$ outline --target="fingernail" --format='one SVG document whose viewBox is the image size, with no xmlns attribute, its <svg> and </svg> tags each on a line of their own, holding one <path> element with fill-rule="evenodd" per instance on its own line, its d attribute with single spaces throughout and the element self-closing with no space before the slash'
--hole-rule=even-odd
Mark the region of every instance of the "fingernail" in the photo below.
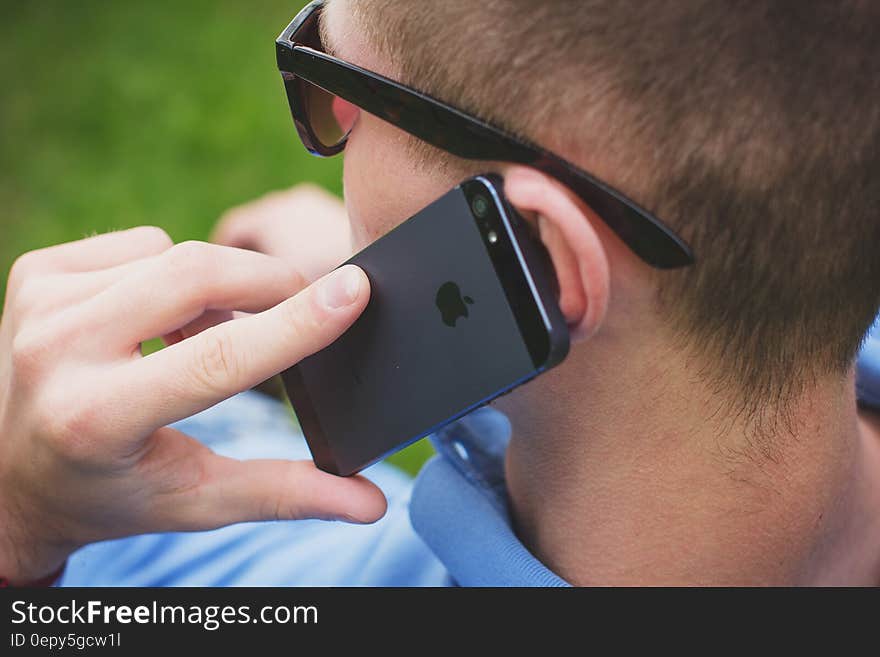
<svg viewBox="0 0 880 657">
<path fill-rule="evenodd" d="M 350 305 L 358 299 L 362 282 L 362 274 L 356 267 L 348 265 L 341 268 L 329 275 L 321 284 L 319 296 L 321 302 L 326 308 L 337 309 Z"/>
</svg>

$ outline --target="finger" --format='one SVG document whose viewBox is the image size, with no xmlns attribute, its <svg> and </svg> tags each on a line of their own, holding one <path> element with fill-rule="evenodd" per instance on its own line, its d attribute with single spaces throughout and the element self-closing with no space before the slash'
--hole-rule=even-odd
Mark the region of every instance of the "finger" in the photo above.
<svg viewBox="0 0 880 657">
<path fill-rule="evenodd" d="M 131 273 L 136 267 L 141 266 L 141 259 L 99 270 L 83 272 L 59 272 L 35 277 L 15 291 L 16 305 L 20 311 L 25 308 L 29 312 L 45 314 L 66 309 L 93 297 Z"/>
<path fill-rule="evenodd" d="M 166 232 L 160 228 L 152 226 L 141 226 L 135 228 L 107 233 L 77 241 L 58 245 L 36 251 L 31 254 L 33 262 L 44 271 L 75 272 L 93 271 L 108 268 L 131 261 L 159 254 L 171 247 L 173 242 Z"/>
<path fill-rule="evenodd" d="M 209 241 L 223 245 L 253 250 L 259 250 L 259 243 L 255 237 L 264 233 L 264 227 L 267 222 L 264 215 L 260 214 L 246 215 L 240 212 L 230 212 L 221 219 L 212 233 Z"/>
<path fill-rule="evenodd" d="M 297 215 L 321 217 L 326 222 L 329 202 L 335 205 L 342 205 L 339 199 L 316 185 L 305 183 L 289 189 L 270 192 L 259 198 L 246 204 L 229 210 L 220 219 L 212 232 L 210 240 L 216 243 L 244 248 L 259 249 L 260 237 L 265 235 L 275 227 L 284 225 Z"/>
<path fill-rule="evenodd" d="M 328 345 L 341 335 L 363 311 L 369 299 L 369 282 L 363 271 L 351 264 L 333 272 L 292 298 L 264 312 L 220 324 L 195 336 L 118 368 L 115 381 L 108 381 L 110 397 L 116 399 L 115 404 L 130 410 L 128 420 L 140 431 L 149 431 L 189 416 L 239 392 L 246 390 L 291 366 Z"/>
<path fill-rule="evenodd" d="M 186 242 L 145 263 L 130 275 L 94 298 L 83 307 L 82 312 L 95 326 L 106 326 L 113 334 L 112 341 L 121 348 L 131 350 L 143 341 L 162 335 L 170 334 L 200 317 L 207 311 L 237 310 L 260 311 L 273 306 L 299 291 L 306 283 L 290 265 L 279 259 L 250 251 L 198 242 Z M 107 340 L 106 334 L 101 334 L 102 343 Z"/>
<path fill-rule="evenodd" d="M 310 461 L 259 460 L 240 461 L 211 454 L 204 457 L 200 471 L 204 473 L 204 483 L 179 501 L 180 519 L 191 529 L 203 529 L 250 521 L 315 519 L 336 520 L 362 524 L 375 522 L 384 515 L 387 505 L 384 495 L 377 486 L 365 478 L 359 476 L 344 478 L 321 471 Z"/>
<path fill-rule="evenodd" d="M 217 223 L 210 238 L 211 242 L 243 248 L 258 248 L 259 237 L 267 230 L 289 219 L 292 207 L 296 207 L 297 188 L 270 192 L 261 197 L 242 206 L 231 209 L 224 214 Z"/>
<path fill-rule="evenodd" d="M 372 523 L 383 516 L 387 505 L 383 493 L 372 483 L 361 477 L 342 478 L 320 471 L 309 461 L 259 460 L 240 461 L 215 454 L 203 444 L 172 427 L 163 427 L 152 434 L 134 455 L 142 481 L 142 495 L 133 504 L 133 516 L 143 516 L 136 528 L 140 531 L 204 530 L 244 521 L 304 519 L 308 518 L 335 519 L 358 523 Z"/>
<path fill-rule="evenodd" d="M 212 241 L 227 245 L 254 250 L 282 258 L 294 263 L 307 280 L 313 281 L 336 267 L 352 254 L 350 224 L 343 203 L 336 197 L 314 185 L 300 185 L 292 189 L 269 194 L 259 200 L 228 212 L 218 223 L 212 236 Z"/>
</svg>

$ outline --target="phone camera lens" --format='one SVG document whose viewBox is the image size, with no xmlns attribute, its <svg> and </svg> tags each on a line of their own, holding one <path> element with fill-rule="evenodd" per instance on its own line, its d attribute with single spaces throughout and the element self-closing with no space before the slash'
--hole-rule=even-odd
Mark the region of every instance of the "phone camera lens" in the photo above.
<svg viewBox="0 0 880 657">
<path fill-rule="evenodd" d="M 474 215 L 479 219 L 484 219 L 490 214 L 490 202 L 484 195 L 478 194 L 473 199 L 471 205 Z"/>
</svg>

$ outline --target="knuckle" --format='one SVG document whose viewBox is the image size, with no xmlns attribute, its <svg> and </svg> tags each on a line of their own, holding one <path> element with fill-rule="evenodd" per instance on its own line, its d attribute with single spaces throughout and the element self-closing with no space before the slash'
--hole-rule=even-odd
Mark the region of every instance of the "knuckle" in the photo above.
<svg viewBox="0 0 880 657">
<path fill-rule="evenodd" d="M 157 252 L 161 252 L 171 248 L 174 244 L 171 238 L 165 230 L 157 226 L 146 225 L 137 227 L 131 230 L 134 236 L 151 250 Z"/>
<path fill-rule="evenodd" d="M 175 280 L 185 284 L 187 290 L 202 289 L 198 286 L 203 285 L 210 281 L 217 265 L 215 253 L 211 246 L 203 242 L 195 241 L 187 241 L 175 245 L 166 251 L 164 266 L 167 274 Z"/>
<path fill-rule="evenodd" d="M 52 397 L 47 398 L 43 404 L 44 421 L 42 425 L 46 428 L 45 436 L 49 447 L 57 454 L 71 462 L 83 464 L 90 463 L 101 456 L 96 448 L 104 416 L 99 404 L 94 401 L 82 401 L 77 395 L 77 403 L 70 399 L 66 400 L 57 394 L 52 402 Z"/>
<path fill-rule="evenodd" d="M 17 380 L 23 383 L 30 383 L 43 372 L 46 365 L 50 360 L 49 355 L 53 342 L 45 330 L 34 328 L 23 328 L 17 332 L 13 339 L 11 350 L 11 364 Z"/>
<path fill-rule="evenodd" d="M 14 261 L 8 275 L 8 290 L 19 289 L 24 282 L 30 278 L 35 271 L 40 259 L 39 251 L 32 251 L 21 255 Z"/>
<path fill-rule="evenodd" d="M 167 252 L 167 258 L 173 266 L 180 268 L 201 267 L 205 262 L 209 260 L 209 249 L 206 243 L 195 240 L 189 240 L 173 245 Z"/>
<path fill-rule="evenodd" d="M 290 475 L 283 477 L 284 481 L 279 482 L 280 486 L 263 500 L 262 507 L 258 511 L 258 516 L 264 519 L 280 521 L 302 519 L 311 515 L 303 499 L 303 495 L 299 488 L 296 477 Z"/>
<path fill-rule="evenodd" d="M 281 306 L 284 323 L 290 336 L 295 340 L 304 340 L 321 333 L 323 327 L 325 314 L 319 310 L 317 304 L 312 299 L 312 292 L 305 292 L 295 296 Z"/>
<path fill-rule="evenodd" d="M 227 334 L 217 330 L 207 330 L 200 335 L 194 349 L 194 356 L 191 370 L 197 385 L 210 392 L 221 393 L 235 389 L 240 379 L 242 370 L 240 358 L 235 352 Z"/>
<path fill-rule="evenodd" d="M 285 496 L 278 493 L 267 509 L 266 518 L 270 520 L 280 521 L 304 519 L 305 514 L 299 504 Z"/>
<path fill-rule="evenodd" d="M 11 277 L 9 282 L 10 300 L 10 308 L 13 309 L 17 317 L 21 318 L 30 315 L 36 309 L 40 307 L 44 307 L 48 296 L 46 287 L 42 279 L 33 276 L 21 279 L 13 283 Z"/>
</svg>

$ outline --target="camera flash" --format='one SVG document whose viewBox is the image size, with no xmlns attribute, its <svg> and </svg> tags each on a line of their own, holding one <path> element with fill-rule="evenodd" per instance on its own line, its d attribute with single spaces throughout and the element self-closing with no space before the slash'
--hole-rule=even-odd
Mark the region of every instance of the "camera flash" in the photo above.
<svg viewBox="0 0 880 657">
<path fill-rule="evenodd" d="M 487 235 L 488 240 L 490 244 L 495 244 L 498 240 L 498 236 L 496 232 L 494 231 L 490 231 Z"/>
</svg>

